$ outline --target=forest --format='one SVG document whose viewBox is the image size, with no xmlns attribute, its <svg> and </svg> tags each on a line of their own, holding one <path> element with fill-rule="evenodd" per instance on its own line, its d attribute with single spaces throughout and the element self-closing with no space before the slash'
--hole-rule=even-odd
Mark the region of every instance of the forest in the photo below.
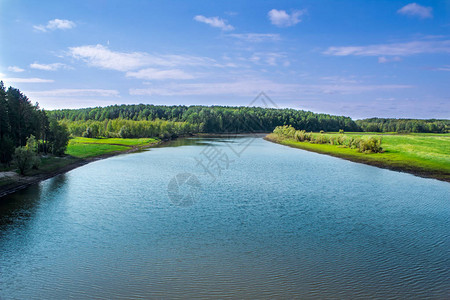
<svg viewBox="0 0 450 300">
<path fill-rule="evenodd" d="M 46 111 L 40 108 L 38 102 L 34 105 L 20 90 L 13 87 L 6 88 L 0 81 L 0 163 L 7 164 L 25 150 L 42 154 L 64 155 L 70 136 L 94 138 L 110 137 L 115 138 L 143 138 L 154 137 L 169 139 L 199 133 L 226 133 L 271 132 L 278 126 L 288 125 L 304 132 L 336 132 L 340 131 L 351 132 L 397 132 L 402 133 L 417 132 L 448 133 L 450 128 L 450 120 L 385 119 L 375 118 L 354 121 L 350 117 L 329 115 L 294 109 L 279 109 L 256 107 L 198 106 L 169 106 L 145 104 L 131 105 L 115 105 L 103 107 Z M 31 146 L 27 144 L 30 138 Z"/>
<path fill-rule="evenodd" d="M 177 122 L 185 122 L 185 128 L 189 127 L 188 132 L 220 133 L 231 132 L 235 133 L 254 132 L 270 132 L 277 126 L 289 125 L 307 131 L 317 132 L 321 130 L 329 132 L 336 132 L 340 130 L 355 132 L 391 132 L 408 133 L 412 132 L 423 133 L 445 133 L 450 131 L 450 120 L 388 119 L 374 118 L 355 121 L 348 117 L 314 113 L 307 111 L 292 109 L 279 109 L 255 107 L 200 106 L 168 106 L 140 104 L 136 105 L 117 105 L 102 107 L 55 110 L 48 113 L 67 125 L 73 134 L 80 135 L 80 130 L 84 127 L 83 133 L 88 127 L 94 127 L 94 135 L 105 136 L 118 136 L 120 128 L 111 129 L 110 120 L 142 121 L 135 124 L 141 126 L 147 121 L 160 121 L 175 122 L 170 124 L 180 126 Z M 144 134 L 139 134 L 137 129 L 131 137 L 148 137 Z M 134 123 L 128 122 L 125 128 L 132 128 Z"/>
<path fill-rule="evenodd" d="M 450 131 L 450 120 L 429 119 L 427 120 L 412 119 L 372 118 L 368 118 L 370 119 L 357 120 L 356 123 L 361 130 L 365 132 L 386 132 L 409 133 L 446 133 Z"/>
<path fill-rule="evenodd" d="M 105 125 L 107 120 L 114 120 L 118 119 L 138 121 L 151 121 L 160 120 L 174 122 L 186 122 L 194 126 L 193 129 L 205 133 L 234 133 L 257 132 L 270 132 L 277 126 L 289 124 L 298 128 L 302 128 L 308 131 L 337 131 L 341 129 L 348 131 L 360 131 L 357 125 L 350 117 L 328 115 L 293 109 L 276 109 L 256 107 L 198 106 L 163 106 L 138 104 L 140 105 L 118 105 L 103 107 L 76 109 L 68 109 L 51 111 L 50 114 L 61 121 L 65 121 L 70 129 L 72 121 L 96 121 L 102 123 L 90 123 L 92 124 Z"/>
<path fill-rule="evenodd" d="M 39 104 L 33 105 L 29 99 L 18 89 L 10 87 L 6 90 L 2 81 L 0 81 L 0 163 L 5 164 L 9 164 L 14 158 L 19 166 L 25 167 L 32 163 L 36 164 L 35 156 L 39 153 L 44 154 L 63 155 L 66 149 L 69 138 L 69 134 L 66 127 L 58 122 L 55 117 L 51 116 L 44 110 L 39 108 Z"/>
</svg>

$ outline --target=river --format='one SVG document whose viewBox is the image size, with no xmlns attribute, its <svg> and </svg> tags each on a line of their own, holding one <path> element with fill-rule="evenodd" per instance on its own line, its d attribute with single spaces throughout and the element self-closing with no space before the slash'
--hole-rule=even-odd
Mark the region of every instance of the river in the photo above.
<svg viewBox="0 0 450 300">
<path fill-rule="evenodd" d="M 166 146 L 137 153 L 121 155 L 91 163 L 35 185 L 0 200 L 0 299 L 77 299 L 196 298 L 214 297 L 221 298 L 447 298 L 450 294 L 450 184 L 356 163 L 271 143 L 259 137 L 245 136 L 236 138 L 193 138 L 177 140 Z"/>
</svg>

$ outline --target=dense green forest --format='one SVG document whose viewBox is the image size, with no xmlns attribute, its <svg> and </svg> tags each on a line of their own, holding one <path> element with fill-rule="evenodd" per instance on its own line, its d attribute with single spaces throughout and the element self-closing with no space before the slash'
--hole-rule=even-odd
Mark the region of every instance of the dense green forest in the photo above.
<svg viewBox="0 0 450 300">
<path fill-rule="evenodd" d="M 357 120 L 356 123 L 362 131 L 369 132 L 387 132 L 410 133 L 410 132 L 417 133 L 446 133 L 450 131 L 450 120 L 428 119 L 430 120 L 411 119 L 373 118 L 369 118 L 371 119 Z"/>
<path fill-rule="evenodd" d="M 67 109 L 51 111 L 50 114 L 68 126 L 70 133 L 76 136 L 107 137 L 147 137 L 151 136 L 174 137 L 185 134 L 201 132 L 208 133 L 219 133 L 230 132 L 234 133 L 253 132 L 271 132 L 276 126 L 290 125 L 302 130 L 317 132 L 321 130 L 332 132 L 336 132 L 340 130 L 356 132 L 360 131 L 371 132 L 420 132 L 445 133 L 450 131 L 450 120 L 386 119 L 375 118 L 355 121 L 348 117 L 328 115 L 293 109 L 277 109 L 254 107 L 196 106 L 167 106 L 138 104 L 140 105 L 118 105 L 103 107 L 76 109 Z"/>
<path fill-rule="evenodd" d="M 145 137 L 159 137 L 165 139 L 197 133 L 226 133 L 271 132 L 278 126 L 290 125 L 305 132 L 325 131 L 330 132 L 344 131 L 389 132 L 424 132 L 445 133 L 450 131 L 450 120 L 385 119 L 377 118 L 353 121 L 350 117 L 314 113 L 307 111 L 291 109 L 278 109 L 255 107 L 192 106 L 132 105 L 117 105 L 101 107 L 47 111 L 40 109 L 38 104 L 34 105 L 20 90 L 10 87 L 6 90 L 2 81 L 0 84 L 0 163 L 8 163 L 13 159 L 16 148 L 27 147 L 28 138 L 32 137 L 31 142 L 36 145 L 37 152 L 59 155 L 63 154 L 66 148 L 69 135 L 95 138 L 104 137 L 138 138 Z"/>
<path fill-rule="evenodd" d="M 57 121 L 55 117 L 48 115 L 46 111 L 40 109 L 38 104 L 33 105 L 29 99 L 18 89 L 10 87 L 6 90 L 2 81 L 0 81 L 0 163 L 7 164 L 14 158 L 19 161 L 26 159 L 25 164 L 29 163 L 33 158 L 31 154 L 40 152 L 46 154 L 63 155 L 68 142 L 69 136 L 67 129 Z"/>
<path fill-rule="evenodd" d="M 72 136 L 76 136 L 92 138 L 98 138 L 102 137 L 109 138 L 135 138 L 158 137 L 164 139 L 169 139 L 181 136 L 191 135 L 195 133 L 202 132 L 201 126 L 185 122 L 177 122 L 161 120 L 157 119 L 152 121 L 142 120 L 136 121 L 119 118 L 117 119 L 98 121 L 93 120 L 81 121 L 71 121 L 64 119 L 59 122 L 67 127 Z"/>
<path fill-rule="evenodd" d="M 104 131 L 109 132 L 106 128 L 109 120 L 121 119 L 137 121 L 150 121 L 161 120 L 173 122 L 185 122 L 190 124 L 192 132 L 217 133 L 270 132 L 277 126 L 289 124 L 298 128 L 302 128 L 308 131 L 337 131 L 341 129 L 348 131 L 358 131 L 359 127 L 352 119 L 348 117 L 314 113 L 295 109 L 273 109 L 257 107 L 236 107 L 214 106 L 161 106 L 141 104 L 137 105 L 126 105 L 78 109 L 71 109 L 57 110 L 49 112 L 59 120 L 64 121 L 71 128 L 71 121 L 97 121 L 99 126 L 103 123 Z M 126 126 L 132 126 L 131 122 Z M 135 135 L 132 137 L 140 137 Z"/>
</svg>

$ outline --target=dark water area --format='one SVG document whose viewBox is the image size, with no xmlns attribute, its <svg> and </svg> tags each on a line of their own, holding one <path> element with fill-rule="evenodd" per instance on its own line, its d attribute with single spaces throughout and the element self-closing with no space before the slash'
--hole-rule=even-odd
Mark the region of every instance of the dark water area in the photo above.
<svg viewBox="0 0 450 300">
<path fill-rule="evenodd" d="M 178 140 L 169 145 L 138 153 L 122 155 L 94 162 L 48 180 L 0 200 L 0 299 L 75 299 L 203 298 L 361 298 L 445 299 L 450 297 L 450 184 L 360 164 L 267 142 L 261 138 L 241 136 L 237 138 L 194 138 Z"/>
</svg>

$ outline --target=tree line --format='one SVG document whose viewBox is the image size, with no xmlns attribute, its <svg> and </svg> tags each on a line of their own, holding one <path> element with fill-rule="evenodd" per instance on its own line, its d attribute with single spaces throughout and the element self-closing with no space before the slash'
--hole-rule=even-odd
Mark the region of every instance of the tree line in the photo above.
<svg viewBox="0 0 450 300">
<path fill-rule="evenodd" d="M 432 119 L 428 120 L 414 119 L 393 119 L 373 118 L 354 121 L 349 117 L 315 113 L 307 111 L 292 109 L 279 109 L 255 107 L 202 106 L 171 106 L 139 104 L 137 105 L 115 105 L 104 107 L 99 107 L 76 109 L 64 109 L 49 112 L 59 120 L 74 121 L 101 121 L 120 119 L 136 121 L 151 121 L 160 120 L 174 122 L 185 122 L 197 126 L 198 132 L 213 133 L 219 133 L 232 132 L 236 133 L 251 132 L 270 132 L 277 126 L 291 125 L 302 130 L 317 132 L 321 130 L 335 133 L 341 129 L 346 131 L 355 132 L 361 131 L 368 132 L 398 132 L 403 133 L 418 132 L 441 133 L 450 132 L 450 120 L 442 120 Z"/>
<path fill-rule="evenodd" d="M 74 121 L 101 121 L 119 119 L 138 121 L 150 121 L 161 120 L 173 122 L 184 122 L 197 126 L 198 132 L 213 133 L 270 132 L 277 126 L 289 124 L 298 128 L 302 128 L 308 131 L 337 131 L 341 129 L 348 131 L 359 131 L 358 125 L 349 117 L 313 113 L 313 112 L 291 109 L 278 109 L 255 107 L 200 106 L 169 106 L 141 104 L 137 105 L 118 105 L 103 107 L 76 109 L 67 109 L 51 111 L 51 115 L 59 120 Z"/>
<path fill-rule="evenodd" d="M 152 121 L 143 120 L 135 121 L 118 118 L 110 120 L 106 119 L 102 121 L 89 120 L 85 121 L 71 121 L 64 119 L 59 122 L 68 128 L 69 133 L 73 136 L 79 136 L 91 138 L 134 138 L 157 137 L 164 139 L 170 139 L 182 136 L 191 135 L 202 131 L 201 126 L 187 122 L 177 122 L 161 120 L 157 119 Z"/>
<path fill-rule="evenodd" d="M 64 125 L 61 125 L 55 117 L 50 115 L 44 110 L 39 108 L 38 104 L 33 105 L 29 99 L 18 89 L 11 87 L 6 89 L 2 81 L 0 81 L 0 163 L 4 164 L 8 164 L 16 157 L 16 161 L 20 161 L 20 155 L 31 155 L 30 152 L 37 153 L 60 155 L 64 154 L 69 138 L 69 134 Z"/>
<path fill-rule="evenodd" d="M 362 131 L 367 132 L 384 132 L 413 133 L 445 133 L 450 132 L 450 120 L 428 119 L 429 120 L 413 119 L 403 119 L 381 118 L 368 118 L 370 119 L 357 120 L 356 123 Z"/>
<path fill-rule="evenodd" d="M 445 133 L 450 131 L 450 120 L 387 119 L 375 118 L 354 121 L 350 117 L 321 114 L 295 109 L 279 109 L 256 107 L 200 106 L 170 106 L 137 104 L 139 105 L 116 105 L 100 107 L 46 111 L 33 104 L 20 90 L 12 87 L 5 88 L 3 82 L 0 82 L 0 163 L 7 164 L 13 159 L 15 151 L 18 147 L 27 147 L 27 140 L 32 137 L 30 149 L 39 153 L 62 155 L 67 147 L 69 135 L 97 138 L 102 137 L 120 137 L 124 138 L 155 137 L 166 139 L 197 133 L 226 133 L 271 132 L 278 126 L 290 125 L 306 132 L 316 132 L 320 131 L 335 132 L 342 130 L 353 132 L 363 131 L 368 132 L 424 132 Z"/>
</svg>

